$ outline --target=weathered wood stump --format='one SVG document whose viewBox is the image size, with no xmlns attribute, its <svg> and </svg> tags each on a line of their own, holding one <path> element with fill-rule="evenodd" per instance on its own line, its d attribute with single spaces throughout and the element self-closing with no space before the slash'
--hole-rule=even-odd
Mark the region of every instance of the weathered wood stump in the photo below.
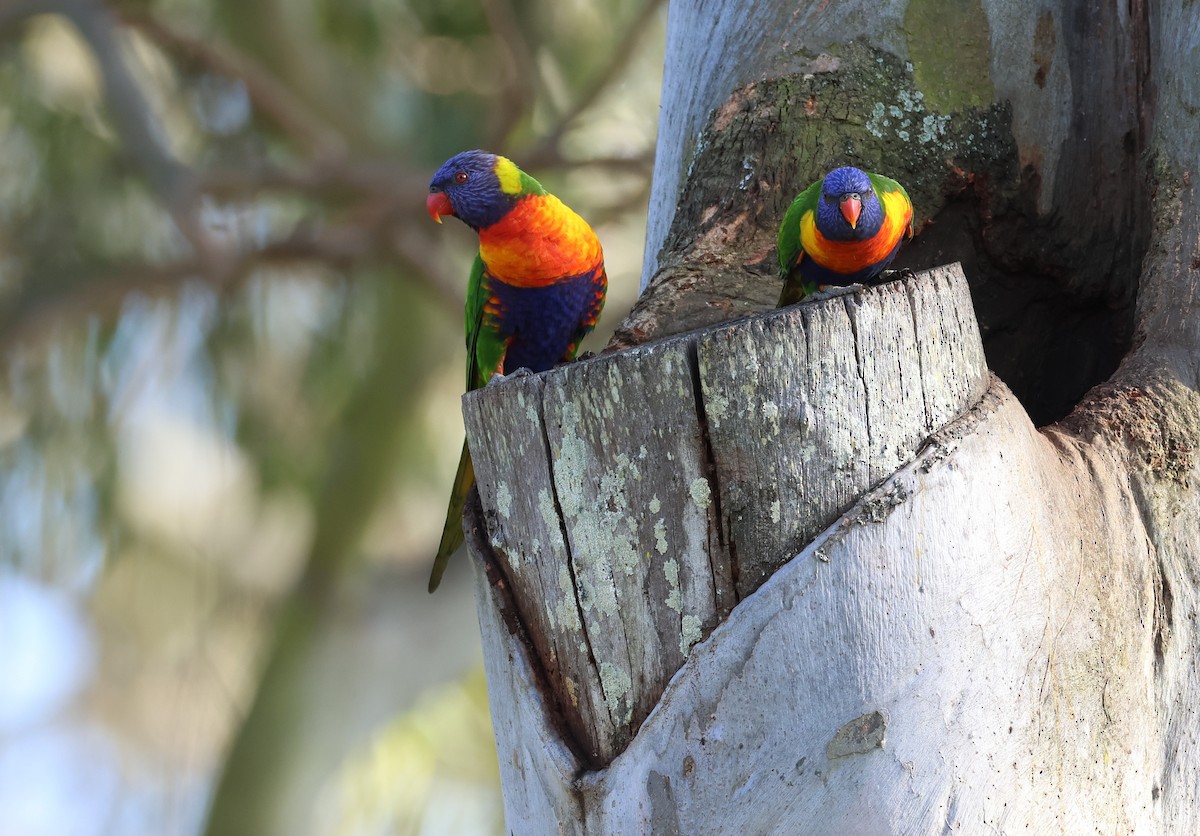
<svg viewBox="0 0 1200 836">
<path fill-rule="evenodd" d="M 590 767 L 607 765 L 633 738 L 688 655 L 736 606 L 872 487 L 913 459 L 926 437 L 980 400 L 988 381 L 965 278 L 957 264 L 860 292 L 781 310 L 491 386 L 465 396 L 464 411 L 476 469 L 487 545 L 493 582 L 511 594 L 510 627 L 524 633 L 565 728 L 563 740 Z M 499 659 L 488 657 L 489 678 L 517 675 Z M 884 496 L 878 513 L 903 499 Z"/>
<path fill-rule="evenodd" d="M 691 653 L 627 748 L 603 769 L 591 770 L 558 730 L 555 708 L 520 633 L 511 632 L 512 600 L 479 572 L 479 611 L 509 832 L 524 834 L 860 834 L 940 834 L 980 825 L 995 832 L 1106 833 L 1106 822 L 1122 833 L 1181 833 L 1154 803 L 1162 796 L 1161 729 L 1144 675 L 1156 664 L 1152 625 L 1162 624 L 1155 575 L 1132 547 L 1146 548 L 1146 533 L 1129 490 L 1111 489 L 1112 458 L 1062 434 L 1037 433 L 1016 399 L 994 378 L 978 405 L 931 436 L 916 458 L 870 491 L 750 596 Z M 1103 477 L 1094 484 L 1075 479 L 1081 463 Z M 1102 530 L 1088 524 L 1099 510 L 1106 522 Z M 1195 797 L 1191 771 L 1181 793 Z"/>
</svg>

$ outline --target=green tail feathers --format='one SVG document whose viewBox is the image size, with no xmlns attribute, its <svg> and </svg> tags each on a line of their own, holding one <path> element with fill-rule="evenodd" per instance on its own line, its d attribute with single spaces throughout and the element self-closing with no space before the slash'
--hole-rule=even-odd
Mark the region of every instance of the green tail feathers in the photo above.
<svg viewBox="0 0 1200 836">
<path fill-rule="evenodd" d="M 798 269 L 788 275 L 785 281 L 777 307 L 785 307 L 799 302 L 817 290 L 816 283 L 806 282 L 800 277 Z"/>
<path fill-rule="evenodd" d="M 475 482 L 473 464 L 467 444 L 464 440 L 462 451 L 441 539 L 427 589 L 431 594 L 438 588 L 450 557 L 464 541 L 463 522 L 463 513 L 467 497 Z"/>
</svg>

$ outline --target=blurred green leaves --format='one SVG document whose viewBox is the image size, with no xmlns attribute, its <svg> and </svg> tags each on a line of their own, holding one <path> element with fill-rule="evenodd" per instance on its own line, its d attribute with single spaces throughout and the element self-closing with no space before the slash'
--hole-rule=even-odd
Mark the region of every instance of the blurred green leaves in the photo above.
<svg viewBox="0 0 1200 836">
<path fill-rule="evenodd" d="M 474 239 L 464 227 L 432 227 L 422 209 L 428 176 L 446 156 L 480 146 L 512 156 L 596 225 L 605 245 L 611 285 L 609 309 L 592 344 L 602 341 L 635 293 L 657 108 L 664 2 L 639 0 L 258 0 L 15 0 L 0 9 L 0 572 L 31 576 L 70 592 L 91 617 L 100 661 L 75 714 L 88 718 L 159 782 L 128 794 L 183 792 L 190 801 L 152 827 L 157 832 L 192 832 L 231 745 L 233 774 L 279 773 L 279 790 L 248 793 L 262 809 L 245 820 L 295 824 L 295 807 L 373 731 L 425 690 L 460 674 L 478 650 L 427 613 L 396 626 L 405 656 L 365 643 L 337 655 L 344 665 L 332 682 L 315 660 L 321 640 L 349 622 L 380 623 L 387 606 L 360 612 L 339 589 L 364 582 L 381 596 L 423 584 L 461 438 L 462 296 Z M 464 560 L 458 580 L 436 604 L 450 624 L 474 628 Z M 448 743 L 439 760 L 456 761 L 460 743 Z M 487 731 L 470 719 L 471 746 Z"/>
</svg>

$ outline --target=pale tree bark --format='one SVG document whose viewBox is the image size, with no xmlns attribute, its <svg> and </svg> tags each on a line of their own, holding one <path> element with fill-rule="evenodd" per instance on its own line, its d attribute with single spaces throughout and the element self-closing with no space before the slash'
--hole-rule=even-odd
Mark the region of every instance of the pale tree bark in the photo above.
<svg viewBox="0 0 1200 836">
<path fill-rule="evenodd" d="M 615 342 L 628 350 L 472 393 L 464 402 L 481 498 L 468 520 L 509 829 L 519 833 L 918 833 L 1012 831 L 1179 833 L 1200 832 L 1200 468 L 1200 220 L 1195 172 L 1200 162 L 1200 4 L 1045 2 L 778 3 L 695 0 L 672 4 L 644 295 Z M 904 258 L 915 268 L 962 261 L 858 294 L 774 312 L 773 233 L 789 199 L 824 170 L 847 161 L 897 177 L 914 197 L 921 234 Z"/>
</svg>

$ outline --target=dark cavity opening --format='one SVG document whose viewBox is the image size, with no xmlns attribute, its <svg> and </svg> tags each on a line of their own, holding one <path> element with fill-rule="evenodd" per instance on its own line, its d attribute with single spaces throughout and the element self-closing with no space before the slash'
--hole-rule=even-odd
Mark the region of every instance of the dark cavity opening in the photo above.
<svg viewBox="0 0 1200 836">
<path fill-rule="evenodd" d="M 1118 284 L 1126 288 L 1119 298 L 1087 298 L 1081 293 L 1068 291 L 1064 277 L 1027 268 L 1020 271 L 1002 268 L 986 253 L 979 230 L 979 214 L 974 200 L 968 197 L 951 201 L 899 256 L 894 266 L 919 270 L 959 260 L 969 283 L 988 365 L 1014 393 L 1038 427 L 1063 419 L 1090 388 L 1110 377 L 1129 347 L 1133 330 L 1136 275 Z"/>
</svg>

